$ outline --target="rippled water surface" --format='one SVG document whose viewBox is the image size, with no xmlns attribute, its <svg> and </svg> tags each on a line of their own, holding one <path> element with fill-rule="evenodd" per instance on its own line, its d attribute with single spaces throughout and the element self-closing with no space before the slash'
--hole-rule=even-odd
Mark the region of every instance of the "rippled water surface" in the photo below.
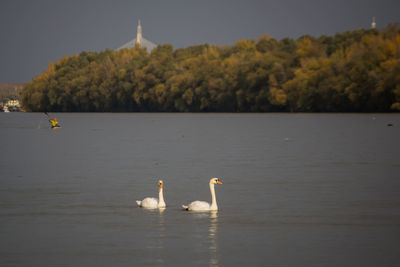
<svg viewBox="0 0 400 267">
<path fill-rule="evenodd" d="M 63 127 L 57 130 L 49 130 L 46 115 L 38 113 L 0 113 L 0 266 L 400 266 L 400 114 L 93 114 L 65 113 L 55 114 Z M 215 186 L 219 209 L 218 213 L 193 213 L 181 210 L 180 206 L 194 200 L 210 200 L 208 182 L 211 177 L 219 177 L 224 184 Z M 164 196 L 168 207 L 164 211 L 139 209 L 134 201 L 149 196 L 157 196 L 157 181 L 160 177 L 164 182 Z"/>
</svg>

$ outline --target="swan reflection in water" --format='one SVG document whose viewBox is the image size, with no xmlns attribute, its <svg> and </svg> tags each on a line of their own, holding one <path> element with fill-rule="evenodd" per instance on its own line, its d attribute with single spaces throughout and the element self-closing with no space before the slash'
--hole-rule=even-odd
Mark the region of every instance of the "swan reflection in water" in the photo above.
<svg viewBox="0 0 400 267">
<path fill-rule="evenodd" d="M 161 252 L 158 256 L 157 262 L 162 266 L 165 263 L 163 255 L 164 244 L 165 234 L 165 227 L 164 214 L 165 208 L 160 208 L 158 209 L 159 213 L 159 228 L 158 247 L 160 252 Z"/>
<path fill-rule="evenodd" d="M 209 215 L 210 215 L 209 220 L 210 218 L 209 227 L 209 241 L 210 261 L 210 266 L 216 267 L 220 265 L 218 264 L 217 247 L 218 249 L 217 242 L 218 220 L 218 212 L 216 211 L 211 211 Z"/>
<path fill-rule="evenodd" d="M 209 255 L 209 266 L 215 267 L 219 267 L 218 256 L 218 245 L 217 241 L 218 227 L 218 211 L 211 211 L 207 213 L 203 213 L 195 214 L 200 218 L 207 219 L 207 216 L 209 220 L 208 229 L 208 241 L 209 247 L 208 245 Z M 165 254 L 163 253 L 164 249 L 164 242 L 166 230 L 165 223 L 164 213 L 165 209 L 158 209 L 159 216 L 158 227 L 159 231 L 158 236 L 158 242 L 155 247 L 158 251 L 156 261 L 158 266 L 162 266 L 166 263 L 164 258 Z"/>
<path fill-rule="evenodd" d="M 156 266 L 165 266 L 165 251 L 164 253 L 165 246 L 164 241 L 165 243 L 165 235 L 166 231 L 165 222 L 165 208 L 160 208 L 156 209 L 147 210 L 145 211 L 149 214 L 151 219 L 150 223 L 152 228 L 156 230 L 147 238 L 146 237 L 147 242 L 146 249 L 152 250 L 152 256 Z"/>
<path fill-rule="evenodd" d="M 194 215 L 197 218 L 201 220 L 204 225 L 204 227 L 208 220 L 208 229 L 207 227 L 208 233 L 207 240 L 204 240 L 207 245 L 208 243 L 208 248 L 207 246 L 209 257 L 209 266 L 216 267 L 220 266 L 219 265 L 218 258 L 218 244 L 217 240 L 218 230 L 218 211 L 211 211 L 209 212 L 195 212 Z M 206 236 L 201 235 L 200 239 Z"/>
</svg>

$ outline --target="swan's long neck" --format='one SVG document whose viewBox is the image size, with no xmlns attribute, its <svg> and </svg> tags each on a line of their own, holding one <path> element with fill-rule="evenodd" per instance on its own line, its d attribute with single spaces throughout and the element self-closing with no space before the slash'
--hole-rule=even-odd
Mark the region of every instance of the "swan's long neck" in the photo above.
<svg viewBox="0 0 400 267">
<path fill-rule="evenodd" d="M 218 210 L 218 208 L 216 198 L 215 189 L 214 184 L 210 183 L 210 189 L 212 200 L 210 208 L 212 210 Z"/>
<path fill-rule="evenodd" d="M 159 188 L 159 200 L 158 207 L 164 207 L 166 206 L 163 195 L 163 188 Z"/>
</svg>

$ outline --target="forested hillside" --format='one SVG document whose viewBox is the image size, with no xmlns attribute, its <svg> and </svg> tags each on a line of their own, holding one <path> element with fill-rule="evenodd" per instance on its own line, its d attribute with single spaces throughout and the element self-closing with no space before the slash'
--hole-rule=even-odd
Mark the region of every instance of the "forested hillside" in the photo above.
<svg viewBox="0 0 400 267">
<path fill-rule="evenodd" d="M 304 36 L 295 40 L 289 38 L 278 40 L 266 35 L 256 40 L 240 40 L 233 46 L 198 45 L 176 50 L 169 44 L 160 45 L 149 54 L 139 47 L 117 51 L 85 52 L 71 56 L 65 56 L 55 63 L 50 63 L 49 68 L 24 86 L 21 97 L 24 108 L 28 111 L 95 111 L 192 112 L 268 112 L 279 111 L 302 112 L 379 112 L 400 111 L 400 27 L 395 25 L 390 25 L 381 30 L 354 30 L 330 36 L 313 37 Z"/>
</svg>

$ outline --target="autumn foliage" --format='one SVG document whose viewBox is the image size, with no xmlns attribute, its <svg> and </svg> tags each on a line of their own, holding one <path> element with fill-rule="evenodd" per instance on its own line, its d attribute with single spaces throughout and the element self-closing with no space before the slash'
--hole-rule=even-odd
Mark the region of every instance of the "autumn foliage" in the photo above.
<svg viewBox="0 0 400 267">
<path fill-rule="evenodd" d="M 116 51 L 107 50 L 99 53 L 87 52 L 61 58 L 58 62 L 49 64 L 49 68 L 24 86 L 21 97 L 26 111 L 105 112 L 265 112 L 287 111 L 296 112 L 381 112 L 400 111 L 400 28 L 394 24 L 380 30 L 356 30 L 330 36 L 322 36 L 318 38 L 304 36 L 295 40 L 287 38 L 278 41 L 266 34 L 257 40 L 240 40 L 233 46 L 198 45 L 176 50 L 170 44 L 160 45 L 149 53 L 138 47 Z"/>
</svg>

